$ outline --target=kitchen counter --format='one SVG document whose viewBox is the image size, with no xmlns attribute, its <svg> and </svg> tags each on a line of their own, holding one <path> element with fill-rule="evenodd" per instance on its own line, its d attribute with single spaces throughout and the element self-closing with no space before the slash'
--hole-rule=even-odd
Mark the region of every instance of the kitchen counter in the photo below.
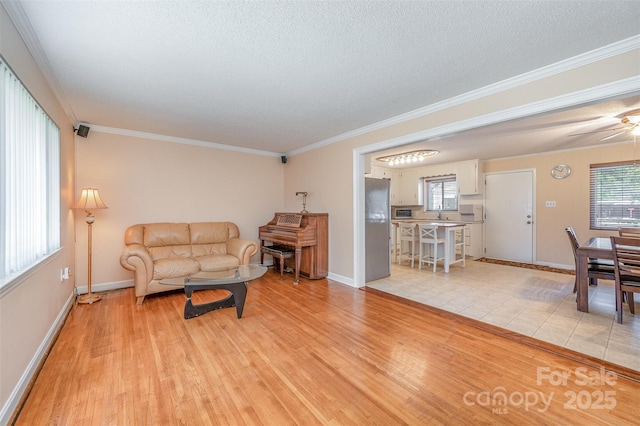
<svg viewBox="0 0 640 426">
<path fill-rule="evenodd" d="M 466 224 L 461 222 L 457 222 L 439 221 L 434 222 L 432 221 L 420 221 L 416 223 L 429 223 L 432 225 L 440 227 L 456 227 L 465 226 Z"/>
<path fill-rule="evenodd" d="M 436 224 L 440 226 L 451 226 L 451 224 L 460 225 L 464 225 L 476 223 L 483 223 L 483 221 L 460 221 L 444 220 L 430 219 L 403 218 L 399 219 L 391 219 L 391 223 L 398 223 L 403 222 L 401 223 L 413 222 L 418 224 L 423 223 L 429 223 Z"/>
<path fill-rule="evenodd" d="M 421 224 L 422 223 L 429 223 L 433 225 L 440 226 L 463 226 L 470 222 L 464 222 L 448 220 L 444 220 L 422 219 L 391 219 L 391 223 L 397 222 Z"/>
</svg>

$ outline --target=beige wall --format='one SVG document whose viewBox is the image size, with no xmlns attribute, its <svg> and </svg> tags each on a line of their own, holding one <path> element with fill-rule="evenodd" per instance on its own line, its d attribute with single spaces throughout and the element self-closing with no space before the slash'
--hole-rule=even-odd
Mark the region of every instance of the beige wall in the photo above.
<svg viewBox="0 0 640 426">
<path fill-rule="evenodd" d="M 331 276 L 336 279 L 349 282 L 352 272 L 353 250 L 352 189 L 352 156 L 348 148 L 349 142 L 330 145 L 324 148 L 297 155 L 290 158 L 285 168 L 285 182 L 284 187 L 285 209 L 289 211 L 300 211 L 302 207 L 300 198 L 295 196 L 295 191 L 308 191 L 307 210 L 316 213 L 329 213 L 329 269 Z"/>
<path fill-rule="evenodd" d="M 87 138 L 76 137 L 77 174 L 76 193 L 83 187 L 98 188 L 108 209 L 94 211 L 95 221 L 93 228 L 93 265 L 92 282 L 94 286 L 132 280 L 132 272 L 120 267 L 119 258 L 124 245 L 124 234 L 127 227 L 136 223 L 170 222 L 231 221 L 239 226 L 241 237 L 258 241 L 258 228 L 272 219 L 273 213 L 283 209 L 283 167 L 280 158 L 197 146 L 90 131 Z M 76 213 L 77 241 L 77 285 L 84 288 L 87 283 L 87 228 L 84 211 Z M 254 256 L 253 261 L 259 261 L 259 256 Z"/>
<path fill-rule="evenodd" d="M 631 160 L 639 154 L 635 152 L 633 142 L 623 144 L 613 144 L 600 148 L 566 151 L 537 156 L 533 156 L 487 161 L 484 165 L 484 173 L 492 173 L 513 170 L 536 169 L 536 256 L 537 263 L 574 266 L 573 255 L 564 229 L 568 226 L 573 226 L 581 242 L 591 237 L 611 236 L 611 231 L 603 231 L 589 230 L 590 164 Z M 568 164 L 572 171 L 568 178 L 561 180 L 554 179 L 550 174 L 551 168 L 558 164 Z M 556 201 L 556 208 L 550 208 L 545 206 L 545 201 Z"/>
<path fill-rule="evenodd" d="M 0 424 L 4 421 L 15 404 L 11 405 L 10 397 L 13 391 L 21 391 L 25 384 L 22 376 L 33 372 L 38 360 L 33 358 L 44 349 L 40 347 L 47 338 L 51 338 L 52 328 L 58 316 L 62 314 L 66 304 L 70 302 L 73 290 L 73 280 L 60 282 L 60 270 L 65 266 L 74 266 L 73 218 L 68 211 L 72 200 L 74 151 L 72 126 L 19 36 L 3 7 L 0 4 L 0 53 L 44 109 L 61 129 L 61 250 L 40 267 L 32 270 L 32 274 L 11 291 L 0 297 L 0 411 Z M 35 361 L 35 365 L 29 364 Z"/>
</svg>

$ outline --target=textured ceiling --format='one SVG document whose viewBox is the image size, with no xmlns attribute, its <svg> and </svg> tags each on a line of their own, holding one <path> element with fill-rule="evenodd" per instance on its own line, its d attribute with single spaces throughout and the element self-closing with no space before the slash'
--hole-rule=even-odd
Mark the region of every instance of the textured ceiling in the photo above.
<svg viewBox="0 0 640 426">
<path fill-rule="evenodd" d="M 35 1 L 25 0 L 18 2 L 55 75 L 72 119 L 107 127 L 178 137 L 279 153 L 286 153 L 562 60 L 638 34 L 640 19 L 640 1 L 319 1 Z"/>
</svg>

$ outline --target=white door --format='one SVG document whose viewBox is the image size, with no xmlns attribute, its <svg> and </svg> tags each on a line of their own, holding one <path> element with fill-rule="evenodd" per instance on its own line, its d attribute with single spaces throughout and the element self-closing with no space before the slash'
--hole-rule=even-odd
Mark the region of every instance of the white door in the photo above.
<svg viewBox="0 0 640 426">
<path fill-rule="evenodd" d="M 485 256 L 489 258 L 530 263 L 534 263 L 534 178 L 532 170 L 498 173 L 485 175 Z"/>
</svg>

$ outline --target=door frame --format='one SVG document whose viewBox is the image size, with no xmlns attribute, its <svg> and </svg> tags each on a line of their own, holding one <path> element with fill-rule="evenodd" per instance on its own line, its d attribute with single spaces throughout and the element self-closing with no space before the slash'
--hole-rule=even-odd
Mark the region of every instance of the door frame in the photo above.
<svg viewBox="0 0 640 426">
<path fill-rule="evenodd" d="M 537 179 L 536 172 L 536 168 L 528 168 L 524 169 L 507 170 L 496 172 L 489 172 L 483 173 L 484 194 L 486 194 L 486 177 L 492 175 L 505 175 L 515 173 L 528 172 L 532 172 L 532 222 L 532 263 L 537 265 L 537 216 L 536 185 Z M 486 255 L 486 229 L 483 223 L 483 255 Z M 486 199 L 483 195 L 483 208 L 486 214 Z"/>
</svg>

